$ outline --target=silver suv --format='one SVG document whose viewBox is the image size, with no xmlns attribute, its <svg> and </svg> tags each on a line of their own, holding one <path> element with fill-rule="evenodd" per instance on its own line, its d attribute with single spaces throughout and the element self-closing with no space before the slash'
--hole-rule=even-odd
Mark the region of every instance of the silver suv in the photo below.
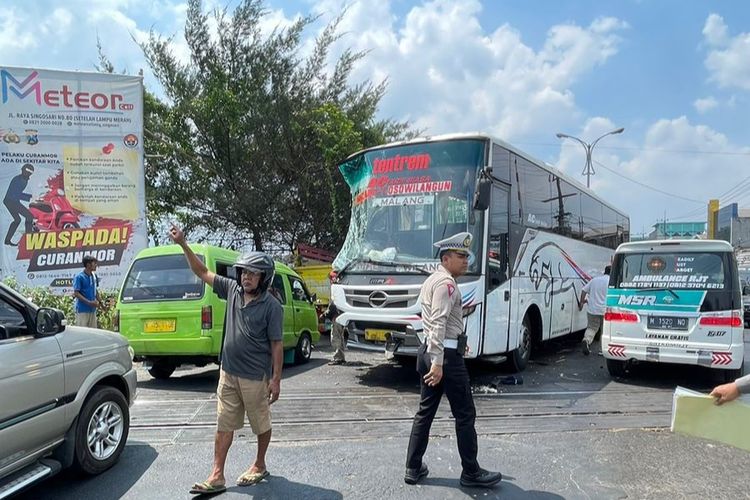
<svg viewBox="0 0 750 500">
<path fill-rule="evenodd" d="M 37 307 L 15 291 L 0 282 L 0 499 L 10 496 L 38 481 L 51 476 L 63 468 L 72 466 L 84 474 L 98 474 L 110 468 L 118 459 L 124 448 L 129 430 L 129 407 L 136 395 L 136 373 L 132 365 L 132 353 L 125 338 L 114 332 L 65 325 L 63 312 L 54 309 Z"/>
</svg>

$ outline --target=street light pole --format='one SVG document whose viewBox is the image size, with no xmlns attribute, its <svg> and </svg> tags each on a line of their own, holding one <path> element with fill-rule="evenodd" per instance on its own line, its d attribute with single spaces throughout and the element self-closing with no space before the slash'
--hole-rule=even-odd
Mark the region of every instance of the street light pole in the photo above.
<svg viewBox="0 0 750 500">
<path fill-rule="evenodd" d="M 586 153 L 586 163 L 582 175 L 587 176 L 587 188 L 590 188 L 590 177 L 595 174 L 592 161 L 592 152 L 597 143 L 603 138 L 610 135 L 620 134 L 625 130 L 622 127 L 606 133 L 596 139 L 596 140 L 589 144 L 577 137 L 562 133 L 557 133 L 556 137 L 561 139 L 566 138 L 575 140 L 583 146 Z"/>
</svg>

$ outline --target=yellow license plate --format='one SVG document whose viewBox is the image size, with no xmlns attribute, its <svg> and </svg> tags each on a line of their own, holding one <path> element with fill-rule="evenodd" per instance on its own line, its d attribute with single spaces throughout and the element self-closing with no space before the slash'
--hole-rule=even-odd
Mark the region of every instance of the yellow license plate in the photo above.
<svg viewBox="0 0 750 500">
<path fill-rule="evenodd" d="M 379 341 L 386 342 L 390 334 L 390 330 L 372 329 L 365 329 L 365 339 L 372 341 Z"/>
<path fill-rule="evenodd" d="M 153 333 L 174 332 L 176 329 L 176 322 L 173 318 L 169 320 L 145 320 L 144 325 L 144 333 Z"/>
</svg>

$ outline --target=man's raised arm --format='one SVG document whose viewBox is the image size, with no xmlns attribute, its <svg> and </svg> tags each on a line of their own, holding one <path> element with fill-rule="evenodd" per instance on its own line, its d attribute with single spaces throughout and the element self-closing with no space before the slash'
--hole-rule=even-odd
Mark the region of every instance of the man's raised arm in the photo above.
<svg viewBox="0 0 750 500">
<path fill-rule="evenodd" d="M 172 225 L 169 234 L 170 238 L 178 245 L 182 248 L 191 269 L 198 277 L 208 285 L 213 287 L 215 277 L 215 273 L 209 271 L 205 264 L 198 258 L 186 242 L 183 231 L 174 225 Z"/>
</svg>

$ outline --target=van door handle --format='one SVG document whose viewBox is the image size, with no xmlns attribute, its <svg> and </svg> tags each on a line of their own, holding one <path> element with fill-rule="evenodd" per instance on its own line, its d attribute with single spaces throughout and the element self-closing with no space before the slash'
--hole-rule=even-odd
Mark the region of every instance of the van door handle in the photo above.
<svg viewBox="0 0 750 500">
<path fill-rule="evenodd" d="M 504 301 L 509 301 L 510 297 L 510 292 L 511 291 L 507 290 L 505 291 L 504 292 Z"/>
<path fill-rule="evenodd" d="M 562 303 L 561 306 L 561 310 L 564 310 L 565 308 L 565 303 Z"/>
</svg>

